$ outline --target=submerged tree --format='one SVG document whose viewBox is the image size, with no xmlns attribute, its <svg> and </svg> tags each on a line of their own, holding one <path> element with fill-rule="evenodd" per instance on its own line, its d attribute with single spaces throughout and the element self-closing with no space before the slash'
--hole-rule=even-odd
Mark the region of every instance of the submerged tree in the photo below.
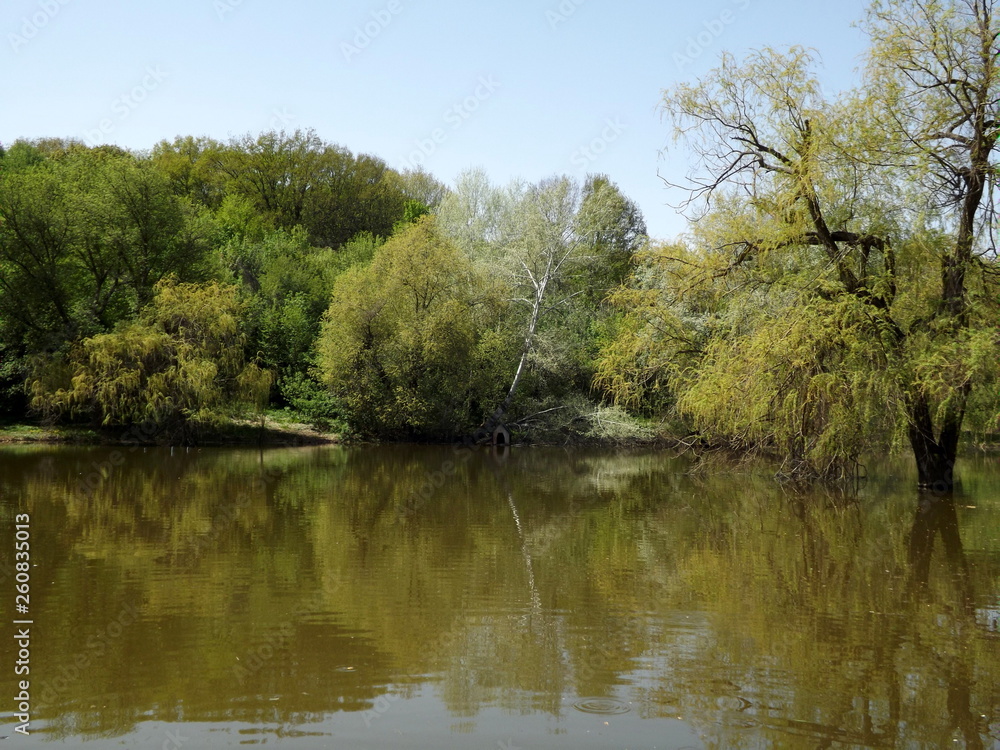
<svg viewBox="0 0 1000 750">
<path fill-rule="evenodd" d="M 864 90 L 827 102 L 811 72 L 812 60 L 804 50 L 755 52 L 741 66 L 729 56 L 705 80 L 667 92 L 663 108 L 699 156 L 704 175 L 685 187 L 705 211 L 686 250 L 661 250 L 637 279 L 650 306 L 633 308 L 603 362 L 602 380 L 623 399 L 643 394 L 642 382 L 659 382 L 657 372 L 665 372 L 679 409 L 703 435 L 748 447 L 765 447 L 788 456 L 796 467 L 835 475 L 866 451 L 887 447 L 906 435 L 915 456 L 921 485 L 951 487 L 960 434 L 974 402 L 978 417 L 996 416 L 995 406 L 970 400 L 997 378 L 998 270 L 992 238 L 994 210 L 992 194 L 999 90 L 994 45 L 999 26 L 992 2 L 893 0 L 872 5 L 866 26 L 873 41 Z M 657 362 L 628 362 L 643 336 L 657 342 Z M 639 297 L 624 291 L 618 301 L 629 306 Z M 664 273 L 650 281 L 650 268 Z"/>
<path fill-rule="evenodd" d="M 916 205 L 940 239 L 931 253 L 939 274 L 937 289 L 922 315 L 905 330 L 919 352 L 910 358 L 910 376 L 904 386 L 909 436 L 923 483 L 951 483 L 958 442 L 973 391 L 996 377 L 998 272 L 994 233 L 996 212 L 993 194 L 1000 110 L 1000 73 L 997 44 L 1000 25 L 994 0 L 951 0 L 945 3 L 916 0 L 880 0 L 872 4 L 866 25 L 873 42 L 869 68 L 875 106 L 875 124 L 888 132 L 888 156 L 898 155 L 893 164 L 909 173 Z"/>
</svg>

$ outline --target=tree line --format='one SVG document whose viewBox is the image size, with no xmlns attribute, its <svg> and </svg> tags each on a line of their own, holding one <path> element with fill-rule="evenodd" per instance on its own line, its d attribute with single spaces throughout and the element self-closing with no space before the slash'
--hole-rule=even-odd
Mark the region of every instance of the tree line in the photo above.
<svg viewBox="0 0 1000 750">
<path fill-rule="evenodd" d="M 601 402 L 591 391 L 596 356 L 612 312 L 605 299 L 625 279 L 647 232 L 639 209 L 605 176 L 591 176 L 582 184 L 566 176 L 495 187 L 481 171 L 464 174 L 452 190 L 423 171 L 398 172 L 373 156 L 358 155 L 302 130 L 246 136 L 223 143 L 205 138 L 181 137 L 142 153 L 55 139 L 15 142 L 0 155 L 0 346 L 3 410 L 9 415 L 39 414 L 51 421 L 78 421 L 112 427 L 150 421 L 171 437 L 195 440 L 200 430 L 228 418 L 284 407 L 321 426 L 384 439 L 454 439 L 509 411 L 526 428 L 565 435 L 586 433 Z"/>
</svg>

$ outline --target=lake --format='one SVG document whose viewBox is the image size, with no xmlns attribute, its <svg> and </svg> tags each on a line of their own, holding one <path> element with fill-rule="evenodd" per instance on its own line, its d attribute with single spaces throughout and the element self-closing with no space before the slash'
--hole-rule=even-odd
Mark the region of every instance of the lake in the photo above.
<svg viewBox="0 0 1000 750">
<path fill-rule="evenodd" d="M 759 473 L 713 467 L 693 472 L 691 462 L 651 450 L 516 448 L 505 453 L 442 447 L 375 446 L 266 449 L 101 448 L 7 446 L 0 448 L 1 517 L 0 584 L 7 621 L 2 645 L 3 747 L 222 748 L 261 745 L 297 748 L 533 748 L 1000 747 L 1000 467 L 994 457 L 960 463 L 961 488 L 951 498 L 918 494 L 910 460 L 872 465 L 869 478 L 850 490 L 797 491 Z M 15 540 L 29 541 L 29 600 L 16 600 Z"/>
</svg>

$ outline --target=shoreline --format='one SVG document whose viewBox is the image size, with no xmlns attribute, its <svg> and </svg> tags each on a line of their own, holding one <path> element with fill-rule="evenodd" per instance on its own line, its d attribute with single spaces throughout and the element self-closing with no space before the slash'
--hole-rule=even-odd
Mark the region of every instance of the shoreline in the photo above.
<svg viewBox="0 0 1000 750">
<path fill-rule="evenodd" d="M 49 426 L 27 421 L 0 422 L 0 447 L 22 445 L 54 445 L 108 447 L 135 445 L 150 447 L 188 446 L 193 447 L 293 447 L 315 445 L 431 445 L 454 446 L 462 441 L 365 440 L 344 438 L 341 434 L 322 432 L 307 424 L 278 422 L 268 417 L 263 425 L 246 421 L 232 421 L 218 427 L 205 429 L 196 439 L 180 440 L 135 440 L 133 431 L 128 428 L 101 428 L 78 426 Z M 636 449 L 640 448 L 670 450 L 688 453 L 692 446 L 684 439 L 665 435 L 657 435 L 649 438 L 572 440 L 560 442 L 534 441 L 512 443 L 509 447 L 555 447 Z M 960 457 L 986 456 L 993 457 L 1000 456 L 1000 442 L 969 442 L 960 448 Z M 725 456 L 733 464 L 738 464 L 745 458 L 722 449 L 707 450 L 702 457 Z M 776 457 L 757 456 L 767 461 L 777 461 Z"/>
<path fill-rule="evenodd" d="M 207 429 L 194 440 L 135 440 L 133 431 L 126 428 L 101 428 L 74 426 L 47 426 L 30 422 L 12 422 L 0 424 L 0 446 L 32 444 L 100 446 L 112 447 L 123 445 L 164 446 L 190 445 L 195 446 L 253 446 L 264 445 L 277 447 L 311 445 L 343 444 L 343 438 L 338 434 L 320 432 L 305 424 L 282 424 L 269 419 L 263 425 L 246 422 L 228 422 L 220 427 Z"/>
<path fill-rule="evenodd" d="M 243 421 L 234 421 L 213 429 L 206 429 L 193 440 L 172 440 L 151 438 L 147 440 L 134 440 L 135 431 L 127 427 L 101 428 L 78 426 L 48 426 L 28 421 L 0 423 L 0 446 L 35 444 L 111 447 L 126 445 L 157 446 L 161 447 L 185 445 L 202 447 L 217 446 L 283 446 L 364 444 L 379 445 L 395 444 L 452 446 L 462 444 L 462 440 L 433 440 L 429 441 L 345 439 L 342 434 L 321 432 L 306 424 L 278 422 L 269 418 L 264 425 Z M 510 447 L 541 446 L 555 447 L 642 448 L 678 449 L 683 446 L 683 440 L 663 435 L 647 438 L 611 439 L 585 439 L 554 442 L 539 440 L 512 443 Z"/>
</svg>

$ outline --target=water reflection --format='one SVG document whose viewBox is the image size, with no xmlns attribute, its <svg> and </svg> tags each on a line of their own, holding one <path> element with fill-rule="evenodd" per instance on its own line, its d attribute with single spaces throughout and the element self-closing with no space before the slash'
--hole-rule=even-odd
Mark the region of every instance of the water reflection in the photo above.
<svg viewBox="0 0 1000 750">
<path fill-rule="evenodd" d="M 909 555 L 915 593 L 919 599 L 927 600 L 929 593 L 931 563 L 936 539 L 940 539 L 948 570 L 960 597 L 963 611 L 971 613 L 974 602 L 968 565 L 961 541 L 955 499 L 951 494 L 945 495 L 922 491 L 918 496 L 917 508 L 909 540 Z"/>
<path fill-rule="evenodd" d="M 950 616 L 951 621 L 939 619 L 939 624 L 947 622 L 957 636 L 953 641 L 953 648 L 934 654 L 940 674 L 947 686 L 946 702 L 949 725 L 953 735 L 960 735 L 967 748 L 981 748 L 985 746 L 981 735 L 990 731 L 983 721 L 985 715 L 977 716 L 974 711 L 972 664 L 953 649 L 962 647 L 961 629 L 975 628 L 975 600 L 968 562 L 961 542 L 955 497 L 922 491 L 919 498 L 909 542 L 909 554 L 915 603 L 925 604 L 933 601 L 931 590 L 931 565 L 935 549 L 935 540 L 939 539 L 944 559 L 948 589 L 954 603 Z"/>
<path fill-rule="evenodd" d="M 995 610 L 1000 599 L 1000 473 L 987 466 L 969 466 L 962 499 L 918 497 L 894 465 L 876 473 L 858 497 L 784 493 L 767 477 L 696 475 L 658 453 L 507 449 L 501 458 L 487 451 L 391 447 L 293 449 L 277 451 L 133 451 L 118 465 L 107 451 L 64 448 L 9 449 L 0 456 L 3 527 L 12 530 L 14 513 L 31 512 L 34 539 L 33 614 L 38 625 L 31 667 L 37 742 L 80 737 L 102 746 L 162 747 L 168 731 L 180 731 L 196 747 L 223 747 L 276 740 L 296 746 L 403 747 L 581 747 L 940 746 L 988 747 L 1000 739 L 1000 640 L 977 613 Z M 14 690 L 14 676 L 6 669 L 0 689 Z M 7 570 L 12 552 L 5 542 L 0 559 Z M 11 643 L 5 641 L 0 653 L 12 664 Z"/>
</svg>

